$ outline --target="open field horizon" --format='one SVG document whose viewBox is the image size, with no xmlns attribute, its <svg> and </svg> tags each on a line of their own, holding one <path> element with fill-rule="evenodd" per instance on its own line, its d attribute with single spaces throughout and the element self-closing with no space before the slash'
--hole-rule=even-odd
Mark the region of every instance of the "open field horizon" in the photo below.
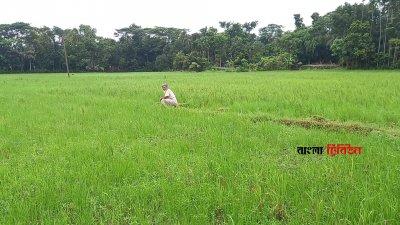
<svg viewBox="0 0 400 225">
<path fill-rule="evenodd" d="M 104 73 L 76 74 L 69 79 L 65 74 L 28 74 L 0 75 L 0 224 L 46 224 L 61 223 L 84 224 L 358 224 L 397 224 L 400 220 L 400 88 L 400 71 L 327 71 L 285 71 L 242 73 L 210 72 L 196 73 L 175 72 L 149 73 Z M 299 155 L 296 149 L 300 146 L 325 146 L 329 143 L 362 146 L 362 153 L 354 155 Z M 162 83 L 168 83 L 184 107 L 166 109 L 159 104 Z"/>
</svg>

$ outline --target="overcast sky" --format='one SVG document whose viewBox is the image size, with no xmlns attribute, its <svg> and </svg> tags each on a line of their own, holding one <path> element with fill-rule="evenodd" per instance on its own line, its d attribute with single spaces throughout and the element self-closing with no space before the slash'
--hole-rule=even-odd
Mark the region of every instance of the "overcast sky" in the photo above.
<svg viewBox="0 0 400 225">
<path fill-rule="evenodd" d="M 189 29 L 193 33 L 206 26 L 219 28 L 219 21 L 230 21 L 243 23 L 258 20 L 258 29 L 272 23 L 283 25 L 285 30 L 294 30 L 293 14 L 300 13 L 306 25 L 311 25 L 311 13 L 316 12 L 322 15 L 334 10 L 345 2 L 361 4 L 362 0 L 243 0 L 201 0 L 196 1 L 188 0 L 143 0 L 139 1 L 133 0 L 66 0 L 62 1 L 46 0 L 5 0 L 0 3 L 0 24 L 18 22 L 25 22 L 37 27 L 46 26 L 50 27 L 57 26 L 64 29 L 77 27 L 81 24 L 89 25 L 97 29 L 97 35 L 105 37 L 112 37 L 115 29 L 126 27 L 133 23 L 143 27 L 150 27 L 159 26 Z"/>
</svg>

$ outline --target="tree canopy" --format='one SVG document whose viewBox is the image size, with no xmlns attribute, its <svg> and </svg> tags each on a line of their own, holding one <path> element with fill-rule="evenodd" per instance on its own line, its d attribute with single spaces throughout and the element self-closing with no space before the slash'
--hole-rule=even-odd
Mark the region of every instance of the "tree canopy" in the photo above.
<svg viewBox="0 0 400 225">
<path fill-rule="evenodd" d="M 292 31 L 283 31 L 284 27 L 278 24 L 272 24 L 256 29 L 259 21 L 251 21 L 243 24 L 229 21 L 220 21 L 220 28 L 204 27 L 194 34 L 185 29 L 165 27 L 144 28 L 135 24 L 115 30 L 115 39 L 98 36 L 96 29 L 88 25 L 81 25 L 77 28 L 67 29 L 43 27 L 38 28 L 26 23 L 0 24 L 0 72 L 54 72 L 65 71 L 64 43 L 71 71 L 158 71 L 185 70 L 200 71 L 212 68 L 227 68 L 240 71 L 257 70 L 272 70 L 297 68 L 303 64 L 334 63 L 350 68 L 400 68 L 400 2 L 396 0 L 369 0 L 371 2 L 351 5 L 347 3 L 322 16 L 316 12 L 311 15 L 312 25 L 308 26 L 304 25 L 302 15 L 294 13 L 293 18 L 296 29 Z"/>
</svg>

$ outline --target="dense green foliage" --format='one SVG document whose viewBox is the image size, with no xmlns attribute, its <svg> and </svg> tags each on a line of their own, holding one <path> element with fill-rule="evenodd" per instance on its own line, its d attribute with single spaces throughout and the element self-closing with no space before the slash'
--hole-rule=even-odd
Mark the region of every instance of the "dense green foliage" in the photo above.
<svg viewBox="0 0 400 225">
<path fill-rule="evenodd" d="M 0 75 L 0 224 L 281 224 L 396 224 L 400 219 L 400 138 L 400 91 L 400 74 L 396 71 L 279 71 L 275 72 L 229 73 L 221 72 L 191 73 L 101 73 L 77 74 L 68 79 L 61 74 Z M 296 146 L 323 146 L 328 143 L 346 143 L 363 147 L 362 155 L 341 155 L 334 157 L 326 155 L 298 155 Z M 370 128 L 365 130 L 347 129 L 331 130 L 327 128 L 286 126 L 280 120 L 307 120 L 313 118 L 344 126 Z M 162 93 L 160 84 L 169 82 L 179 101 L 186 103 L 184 108 L 163 108 L 157 100 Z"/>
<path fill-rule="evenodd" d="M 63 40 L 66 47 L 71 71 L 160 71 L 183 70 L 200 71 L 212 68 L 227 68 L 240 71 L 294 69 L 306 64 L 335 63 L 351 68 L 400 68 L 400 0 L 370 0 L 369 3 L 351 5 L 347 3 L 322 17 L 316 12 L 311 15 L 312 25 L 306 27 L 300 14 L 294 14 L 295 30 L 284 32 L 282 25 L 272 24 L 258 29 L 258 34 L 256 34 L 257 21 L 242 24 L 231 22 L 220 22 L 221 33 L 214 27 L 206 27 L 195 33 L 189 34 L 188 30 L 162 27 L 143 28 L 135 24 L 116 30 L 114 39 L 96 36 L 96 29 L 83 24 L 77 28 L 64 30 L 58 27 L 50 28 L 46 27 L 40 28 L 33 27 L 26 23 L 0 24 L 0 72 L 50 72 L 65 71 L 66 67 L 63 50 Z"/>
</svg>

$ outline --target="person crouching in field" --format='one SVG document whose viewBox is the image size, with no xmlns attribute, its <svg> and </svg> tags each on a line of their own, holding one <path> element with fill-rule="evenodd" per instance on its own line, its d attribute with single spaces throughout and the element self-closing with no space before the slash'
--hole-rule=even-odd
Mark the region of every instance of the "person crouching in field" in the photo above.
<svg viewBox="0 0 400 225">
<path fill-rule="evenodd" d="M 160 98 L 160 102 L 165 106 L 172 106 L 177 107 L 178 105 L 178 101 L 177 103 L 176 97 L 171 89 L 169 89 L 168 84 L 164 84 L 163 83 L 162 88 L 164 92 L 165 93 L 163 97 Z"/>
</svg>

